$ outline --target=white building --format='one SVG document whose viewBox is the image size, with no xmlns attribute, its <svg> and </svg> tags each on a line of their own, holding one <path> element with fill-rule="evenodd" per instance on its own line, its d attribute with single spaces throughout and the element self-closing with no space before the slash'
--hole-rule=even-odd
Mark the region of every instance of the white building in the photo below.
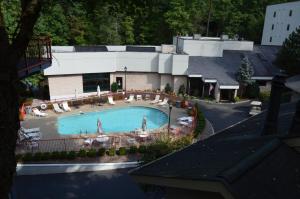
<svg viewBox="0 0 300 199">
<path fill-rule="evenodd" d="M 126 76 L 126 90 L 163 90 L 168 82 L 176 94 L 179 88 L 182 84 L 187 88 L 187 92 L 192 95 L 204 97 L 208 96 L 213 97 L 217 100 L 230 100 L 235 97 L 239 88 L 239 84 L 236 80 L 235 75 L 240 65 L 241 60 L 243 56 L 248 56 L 253 65 L 255 72 L 253 78 L 259 80 L 263 86 L 267 86 L 265 82 L 273 78 L 273 68 L 270 69 L 269 62 L 265 62 L 270 58 L 264 56 L 270 49 L 253 46 L 253 42 L 249 41 L 224 40 L 220 38 L 212 38 L 174 37 L 174 45 L 146 46 L 52 46 L 52 53 L 53 57 L 51 66 L 42 71 L 47 78 L 51 100 L 59 100 L 72 98 L 76 95 L 81 96 L 95 95 L 98 83 L 103 91 L 109 91 L 112 83 L 116 82 L 120 90 L 125 90 L 125 73 L 124 68 L 127 67 Z"/>
<path fill-rule="evenodd" d="M 261 44 L 264 45 L 270 45 L 281 46 L 285 39 L 297 28 L 299 28 L 300 24 L 300 1 L 294 1 L 296 2 L 292 2 L 272 5 L 267 6 L 266 10 L 265 19 L 262 38 Z"/>
</svg>

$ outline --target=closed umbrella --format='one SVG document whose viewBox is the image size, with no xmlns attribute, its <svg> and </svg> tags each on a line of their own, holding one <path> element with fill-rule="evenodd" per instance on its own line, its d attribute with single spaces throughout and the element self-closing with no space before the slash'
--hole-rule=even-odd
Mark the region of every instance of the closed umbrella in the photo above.
<svg viewBox="0 0 300 199">
<path fill-rule="evenodd" d="M 75 88 L 75 99 L 77 99 L 77 90 Z"/>
<path fill-rule="evenodd" d="M 97 96 L 100 97 L 101 93 L 100 86 L 98 84 L 97 89 Z"/>
<path fill-rule="evenodd" d="M 147 120 L 145 116 L 143 117 L 142 126 L 142 131 L 146 131 L 147 127 Z"/>
<path fill-rule="evenodd" d="M 102 124 L 99 118 L 98 117 L 97 124 L 97 133 L 103 133 Z"/>
</svg>

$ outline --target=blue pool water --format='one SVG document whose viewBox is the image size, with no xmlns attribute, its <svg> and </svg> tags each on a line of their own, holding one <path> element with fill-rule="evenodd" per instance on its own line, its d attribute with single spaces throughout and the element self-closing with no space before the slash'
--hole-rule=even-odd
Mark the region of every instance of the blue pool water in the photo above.
<svg viewBox="0 0 300 199">
<path fill-rule="evenodd" d="M 80 132 L 85 133 L 89 133 L 93 134 L 97 132 L 97 120 L 100 119 L 104 133 L 127 132 L 134 130 L 137 128 L 141 128 L 142 124 L 143 117 L 145 116 L 147 120 L 147 129 L 155 129 L 160 127 L 167 123 L 168 117 L 165 113 L 159 110 L 151 108 L 146 107 L 130 106 L 131 107 L 120 108 L 116 108 L 95 112 L 90 112 L 80 115 L 75 115 L 59 117 L 57 122 L 58 132 L 63 135 L 80 134 Z"/>
</svg>

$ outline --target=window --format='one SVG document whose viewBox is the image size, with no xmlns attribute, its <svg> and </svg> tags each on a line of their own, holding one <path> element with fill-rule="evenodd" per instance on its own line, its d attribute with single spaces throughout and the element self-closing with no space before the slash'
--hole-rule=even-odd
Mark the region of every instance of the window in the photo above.
<svg viewBox="0 0 300 199">
<path fill-rule="evenodd" d="M 272 42 L 272 37 L 270 37 L 269 42 Z"/>
<path fill-rule="evenodd" d="M 288 32 L 290 28 L 290 24 L 288 24 L 287 26 L 287 30 Z"/>
<path fill-rule="evenodd" d="M 99 84 L 101 91 L 109 91 L 110 89 L 110 74 L 108 73 L 93 73 L 91 74 L 83 74 L 83 91 L 84 93 L 91 92 L 95 92 L 97 91 L 97 87 Z"/>
<path fill-rule="evenodd" d="M 289 11 L 289 16 L 292 16 L 292 10 Z"/>
<path fill-rule="evenodd" d="M 274 24 L 272 24 L 271 30 L 274 30 Z"/>
<path fill-rule="evenodd" d="M 273 14 L 274 19 L 276 16 L 276 10 Z"/>
</svg>

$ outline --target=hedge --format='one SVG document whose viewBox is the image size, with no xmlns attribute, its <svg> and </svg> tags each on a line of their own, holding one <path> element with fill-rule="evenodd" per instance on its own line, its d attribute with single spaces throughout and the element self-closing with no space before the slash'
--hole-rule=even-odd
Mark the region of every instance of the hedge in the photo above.
<svg viewBox="0 0 300 199">
<path fill-rule="evenodd" d="M 193 106 L 195 106 L 197 113 L 196 123 L 196 127 L 194 133 L 194 138 L 197 138 L 199 135 L 203 130 L 205 126 L 205 118 L 203 114 L 200 110 L 199 105 L 198 107 L 198 103 L 197 103 Z"/>
</svg>

